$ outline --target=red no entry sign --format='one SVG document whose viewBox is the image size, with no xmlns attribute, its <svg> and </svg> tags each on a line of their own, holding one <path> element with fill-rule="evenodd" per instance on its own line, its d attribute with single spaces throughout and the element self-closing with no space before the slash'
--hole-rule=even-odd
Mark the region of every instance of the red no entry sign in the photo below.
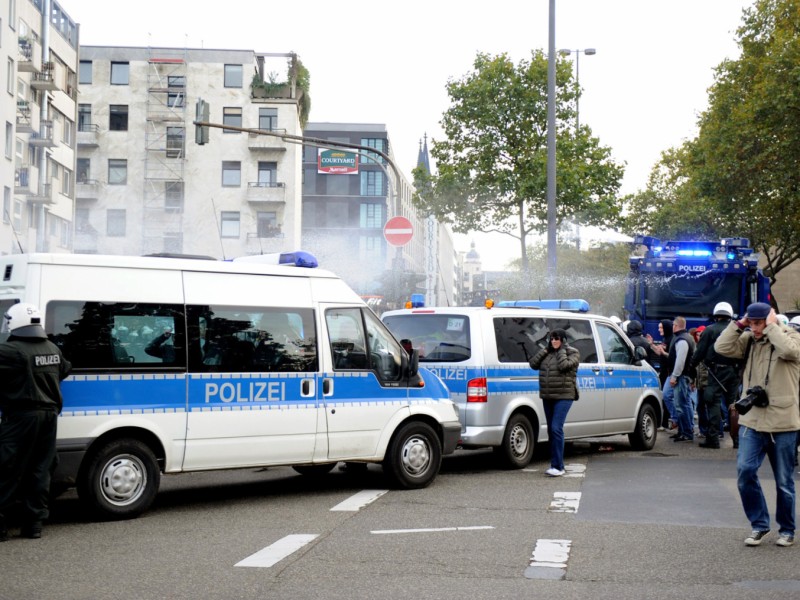
<svg viewBox="0 0 800 600">
<path fill-rule="evenodd" d="M 407 244 L 413 238 L 413 228 L 411 222 L 406 218 L 399 215 L 388 220 L 385 225 L 383 230 L 384 236 L 388 244 L 397 247 Z"/>
</svg>

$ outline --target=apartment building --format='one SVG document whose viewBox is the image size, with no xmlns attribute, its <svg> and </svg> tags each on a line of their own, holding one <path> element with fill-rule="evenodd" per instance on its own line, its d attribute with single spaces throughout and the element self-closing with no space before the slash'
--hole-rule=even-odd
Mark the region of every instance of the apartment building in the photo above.
<svg viewBox="0 0 800 600">
<path fill-rule="evenodd" d="M 178 48 L 82 46 L 79 59 L 78 144 L 74 251 L 82 253 L 130 254 L 182 253 L 225 258 L 297 248 L 300 240 L 302 147 L 282 140 L 278 134 L 301 135 L 298 107 L 303 93 L 296 81 L 298 60 L 295 54 L 256 53 L 252 51 Z M 208 144 L 195 143 L 196 103 L 201 98 L 209 104 L 209 123 L 260 132 L 244 132 L 237 129 L 210 128 Z"/>
<path fill-rule="evenodd" d="M 357 291 L 369 299 L 376 310 L 395 308 L 414 293 L 429 293 L 428 303 L 439 304 L 454 299 L 454 257 L 452 237 L 446 227 L 431 218 L 420 215 L 412 203 L 413 186 L 398 168 L 385 124 L 362 123 L 314 123 L 307 124 L 303 135 L 308 139 L 323 140 L 322 144 L 306 143 L 303 161 L 303 206 L 302 233 L 304 246 L 312 249 L 322 264 L 329 265 Z M 411 223 L 413 231 L 410 241 L 400 246 L 391 246 L 384 236 L 384 225 L 394 216 L 406 217 Z M 370 148 L 390 157 L 388 162 Z M 367 148 L 338 147 L 336 143 Z"/>
<path fill-rule="evenodd" d="M 36 251 L 71 252 L 75 170 L 75 135 L 77 84 L 78 28 L 58 2 L 47 0 L 0 0 L 0 53 L 5 70 L 5 94 L 0 95 L 0 108 L 4 129 L 4 153 L 0 168 L 3 202 L 0 224 L 0 253 L 4 254 Z"/>
</svg>

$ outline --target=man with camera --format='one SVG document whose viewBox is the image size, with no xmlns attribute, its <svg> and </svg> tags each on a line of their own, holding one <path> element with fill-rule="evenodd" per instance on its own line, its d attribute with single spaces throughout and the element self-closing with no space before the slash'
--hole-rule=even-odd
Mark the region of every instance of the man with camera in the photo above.
<svg viewBox="0 0 800 600">
<path fill-rule="evenodd" d="M 776 544 L 780 546 L 790 546 L 794 544 L 795 520 L 794 457 L 797 432 L 800 427 L 800 333 L 778 322 L 775 311 L 766 303 L 755 303 L 748 306 L 746 314 L 741 320 L 731 322 L 718 338 L 714 347 L 717 353 L 733 358 L 741 358 L 745 361 L 742 384 L 742 397 L 735 404 L 740 416 L 739 448 L 737 456 L 738 487 L 744 511 L 752 526 L 752 533 L 744 540 L 747 546 L 758 546 L 770 532 L 770 516 L 758 476 L 758 470 L 765 456 L 769 457 L 775 480 L 777 497 L 776 516 L 779 532 Z"/>
</svg>

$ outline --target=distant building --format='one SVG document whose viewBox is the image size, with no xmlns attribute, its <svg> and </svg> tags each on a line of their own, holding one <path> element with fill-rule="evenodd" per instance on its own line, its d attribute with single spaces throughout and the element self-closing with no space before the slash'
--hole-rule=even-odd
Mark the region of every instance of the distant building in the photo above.
<svg viewBox="0 0 800 600">
<path fill-rule="evenodd" d="M 6 93 L 0 99 L 0 109 L 5 121 L 4 151 L 5 159 L 0 166 L 3 197 L 2 218 L 0 222 L 0 253 L 4 254 L 36 251 L 71 252 L 75 167 L 78 27 L 57 1 L 49 2 L 49 14 L 43 14 L 43 2 L 39 0 L 20 2 L 3 2 L 2 27 L 1 61 L 6 65 Z"/>
<path fill-rule="evenodd" d="M 320 145 L 324 147 L 306 145 L 303 160 L 303 213 L 302 226 L 303 246 L 313 250 L 322 265 L 335 271 L 379 310 L 398 307 L 414 293 L 425 293 L 432 283 L 432 302 L 440 304 L 452 301 L 455 292 L 453 238 L 444 226 L 421 215 L 412 204 L 413 186 L 401 172 L 396 173 L 392 166 L 374 152 Z M 308 138 L 370 147 L 383 152 L 397 165 L 385 125 L 357 123 L 314 123 L 307 123 L 304 134 Z M 395 216 L 407 217 L 412 224 L 413 236 L 407 244 L 395 248 L 386 242 L 383 229 L 387 220 Z"/>
<path fill-rule="evenodd" d="M 301 94 L 292 76 L 297 58 L 294 54 L 267 54 L 244 50 L 138 47 L 86 46 L 80 48 L 77 181 L 74 252 L 116 254 L 184 253 L 224 258 L 299 248 L 301 205 L 301 146 L 283 141 L 280 137 L 212 128 L 208 145 L 195 144 L 195 106 L 200 97 L 210 105 L 209 122 L 273 133 L 301 134 L 297 109 Z M 264 73 L 279 72 L 277 82 Z"/>
</svg>

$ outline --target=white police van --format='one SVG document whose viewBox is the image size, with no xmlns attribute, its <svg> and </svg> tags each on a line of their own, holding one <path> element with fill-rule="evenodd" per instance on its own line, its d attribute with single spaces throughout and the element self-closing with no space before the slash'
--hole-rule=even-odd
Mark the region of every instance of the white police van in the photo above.
<svg viewBox="0 0 800 600">
<path fill-rule="evenodd" d="M 443 383 L 429 371 L 418 367 L 364 302 L 335 275 L 318 269 L 198 259 L 55 254 L 1 256 L 0 308 L 3 312 L 15 302 L 29 302 L 41 307 L 46 332 L 73 365 L 72 373 L 62 384 L 64 406 L 58 426 L 59 471 L 55 479 L 76 484 L 80 496 L 103 518 L 136 517 L 152 503 L 163 473 L 279 465 L 290 465 L 303 474 L 327 473 L 339 461 L 380 462 L 399 488 L 419 488 L 430 484 L 439 470 L 442 454 L 454 452 L 460 429 L 457 412 Z M 283 255 L 282 261 L 310 262 L 301 253 Z"/>
<path fill-rule="evenodd" d="M 487 307 L 419 307 L 385 312 L 381 318 L 402 344 L 409 340 L 418 353 L 420 364 L 434 371 L 446 384 L 459 409 L 462 428 L 460 444 L 463 448 L 493 447 L 507 466 L 520 469 L 530 462 L 536 444 L 547 440 L 546 418 L 538 392 L 538 372 L 531 369 L 527 361 L 545 346 L 549 331 L 558 328 L 567 331 L 568 343 L 580 351 L 581 361 L 577 375 L 580 399 L 570 408 L 565 426 L 565 439 L 627 434 L 633 448 L 647 450 L 654 446 L 663 408 L 658 376 L 617 326 L 608 318 L 587 313 L 589 305 L 583 301 L 545 301 L 571 310 L 538 308 L 539 302 L 523 302 Z"/>
</svg>

